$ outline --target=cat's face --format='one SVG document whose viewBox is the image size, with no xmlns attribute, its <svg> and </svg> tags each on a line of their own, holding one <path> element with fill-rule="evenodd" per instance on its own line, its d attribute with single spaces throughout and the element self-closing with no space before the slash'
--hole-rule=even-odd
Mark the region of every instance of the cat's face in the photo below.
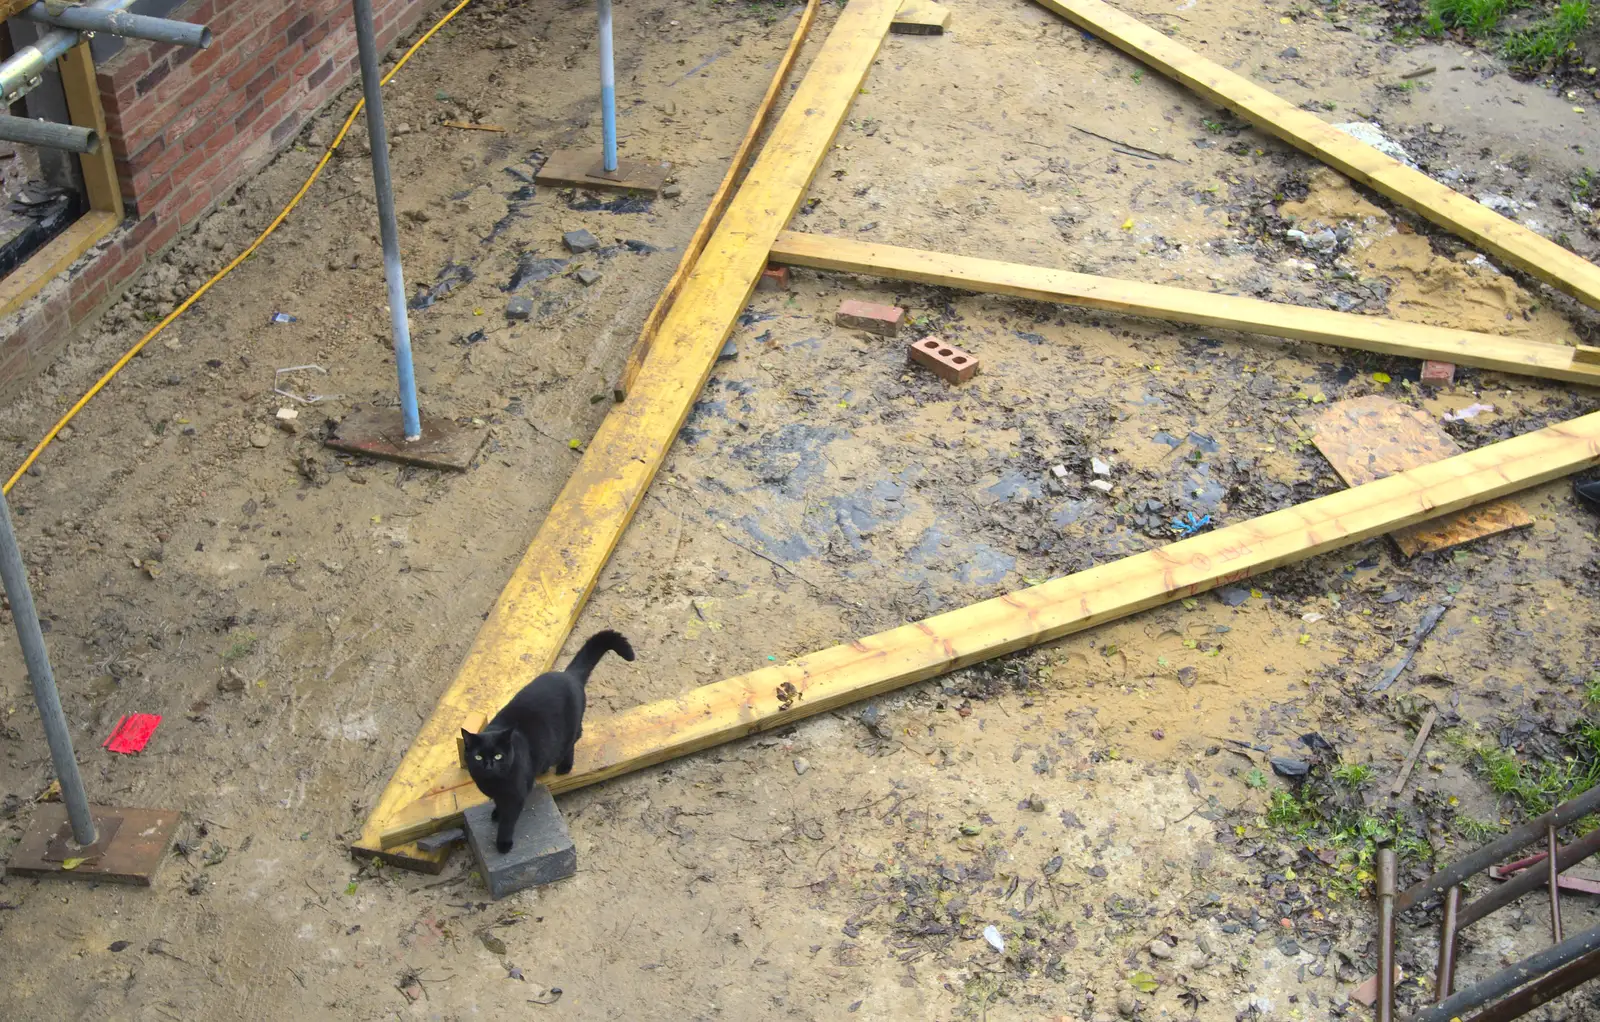
<svg viewBox="0 0 1600 1022">
<path fill-rule="evenodd" d="M 475 734 L 463 728 L 462 732 L 469 772 L 475 779 L 482 778 L 508 777 L 512 775 L 516 753 L 516 747 L 510 731 L 493 731 Z"/>
</svg>

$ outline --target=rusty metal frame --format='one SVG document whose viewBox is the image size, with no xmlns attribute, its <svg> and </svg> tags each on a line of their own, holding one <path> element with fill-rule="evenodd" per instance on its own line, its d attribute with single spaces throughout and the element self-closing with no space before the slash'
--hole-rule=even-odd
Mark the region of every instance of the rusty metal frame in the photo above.
<svg viewBox="0 0 1600 1022">
<path fill-rule="evenodd" d="M 1560 901 L 1561 873 L 1600 851 L 1600 828 L 1563 845 L 1558 842 L 1559 831 L 1600 808 L 1600 787 L 1596 787 L 1454 862 L 1403 892 L 1397 892 L 1397 860 L 1392 848 L 1380 848 L 1378 862 L 1378 975 L 1377 1022 L 1394 1020 L 1394 969 L 1397 914 L 1442 892 L 1442 915 L 1433 1004 L 1408 1017 L 1404 1022 L 1508 1022 L 1600 975 L 1600 926 L 1567 938 L 1564 934 Z M 1455 988 L 1457 938 L 1464 929 L 1540 886 L 1544 888 L 1550 905 L 1552 941 L 1548 947 L 1458 992 Z M 1462 882 L 1514 852 L 1541 840 L 1545 851 L 1517 864 L 1526 868 L 1502 885 L 1463 906 Z"/>
</svg>

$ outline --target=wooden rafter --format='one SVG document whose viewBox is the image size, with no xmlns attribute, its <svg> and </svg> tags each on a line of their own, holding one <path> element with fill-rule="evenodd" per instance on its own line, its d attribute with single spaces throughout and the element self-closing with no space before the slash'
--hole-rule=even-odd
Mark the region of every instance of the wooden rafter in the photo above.
<svg viewBox="0 0 1600 1022">
<path fill-rule="evenodd" d="M 1301 109 L 1098 0 L 1036 0 L 1044 6 L 1219 105 L 1357 181 L 1493 254 L 1498 258 L 1570 294 L 1591 307 L 1600 308 L 1600 268 L 1573 253 L 1333 127 L 1314 114 Z"/>
<path fill-rule="evenodd" d="M 1421 359 L 1432 359 L 1513 373 L 1600 386 L 1600 364 L 1578 361 L 1579 349 L 1563 345 L 1523 341 L 1495 335 L 1110 278 L 1040 267 L 862 242 L 851 239 L 786 231 L 780 235 L 769 257 L 776 262 L 819 269 L 864 274 L 1083 307 L 1117 313 L 1300 340 Z"/>
<path fill-rule="evenodd" d="M 425 792 L 456 759 L 455 735 L 465 715 L 499 707 L 534 674 L 553 663 L 608 558 L 632 516 L 715 363 L 718 354 L 767 263 L 767 251 L 804 197 L 884 39 L 900 0 L 853 0 L 840 16 L 664 319 L 641 367 L 635 392 L 606 417 L 482 628 L 461 669 L 390 780 L 353 850 L 358 854 L 380 855 L 413 868 L 432 869 L 443 857 L 411 846 L 384 849 L 378 839 L 395 812 Z"/>
<path fill-rule="evenodd" d="M 610 718 L 588 721 L 572 774 L 544 778 L 553 792 L 571 790 L 828 710 L 1084 629 L 1493 499 L 1600 463 L 1600 412 L 1592 414 L 1233 525 L 773 666 L 697 688 L 681 696 L 643 705 Z M 431 790 L 390 816 L 380 841 L 399 844 L 448 824 L 483 798 L 462 769 L 455 767 L 438 772 Z"/>
</svg>

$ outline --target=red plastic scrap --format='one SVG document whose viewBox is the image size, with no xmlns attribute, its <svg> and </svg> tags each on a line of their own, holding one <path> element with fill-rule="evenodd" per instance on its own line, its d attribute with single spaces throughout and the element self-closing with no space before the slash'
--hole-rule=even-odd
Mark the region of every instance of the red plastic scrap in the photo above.
<svg viewBox="0 0 1600 1022">
<path fill-rule="evenodd" d="M 123 716 L 103 745 L 109 751 L 126 754 L 136 753 L 144 750 L 162 719 L 160 715 L 137 713 Z"/>
</svg>

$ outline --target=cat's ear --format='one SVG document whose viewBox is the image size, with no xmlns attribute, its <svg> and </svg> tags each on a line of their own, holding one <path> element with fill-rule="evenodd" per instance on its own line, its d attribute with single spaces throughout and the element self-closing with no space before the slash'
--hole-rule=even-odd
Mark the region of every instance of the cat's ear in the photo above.
<svg viewBox="0 0 1600 1022">
<path fill-rule="evenodd" d="M 479 736 L 463 727 L 461 729 L 461 733 L 464 740 L 468 742 L 474 742 Z"/>
</svg>

